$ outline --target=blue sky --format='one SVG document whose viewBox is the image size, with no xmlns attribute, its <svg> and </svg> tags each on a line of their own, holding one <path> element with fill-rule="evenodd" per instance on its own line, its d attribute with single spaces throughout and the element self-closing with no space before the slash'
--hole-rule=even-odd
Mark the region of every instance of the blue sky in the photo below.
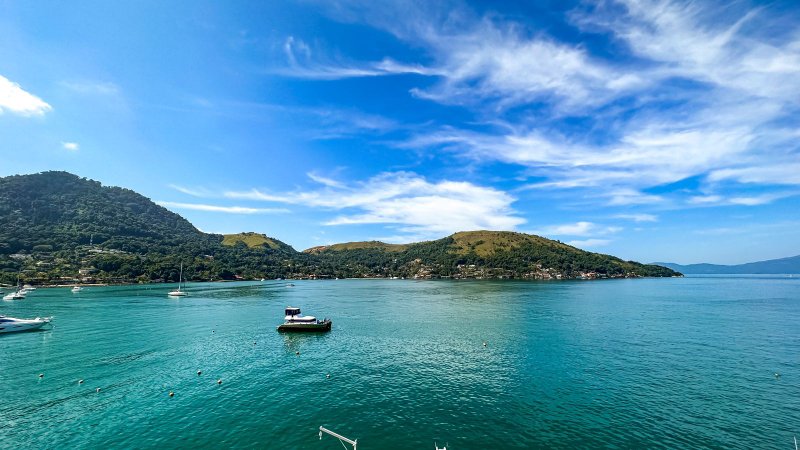
<svg viewBox="0 0 800 450">
<path fill-rule="evenodd" d="M 589 250 L 641 261 L 738 263 L 800 254 L 800 7 L 794 2 L 694 2 L 630 0 L 587 2 L 417 2 L 329 1 L 273 2 L 29 2 L 0 0 L 0 176 L 59 169 L 140 192 L 210 232 L 258 231 L 300 248 L 354 240 L 414 241 L 439 238 L 463 229 L 511 230 L 539 234 Z"/>
</svg>

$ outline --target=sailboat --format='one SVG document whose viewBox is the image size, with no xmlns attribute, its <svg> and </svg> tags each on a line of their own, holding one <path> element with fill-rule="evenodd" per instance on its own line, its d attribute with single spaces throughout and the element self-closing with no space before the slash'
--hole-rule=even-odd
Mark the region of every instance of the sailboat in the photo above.
<svg viewBox="0 0 800 450">
<path fill-rule="evenodd" d="M 9 293 L 3 296 L 3 300 L 19 300 L 24 299 L 28 291 L 22 288 L 21 287 L 19 274 L 18 273 L 17 286 L 17 290 Z"/>
<path fill-rule="evenodd" d="M 189 295 L 186 291 L 181 291 L 182 271 L 182 264 L 181 262 L 178 288 L 168 293 L 169 298 L 170 297 L 181 297 Z"/>
</svg>

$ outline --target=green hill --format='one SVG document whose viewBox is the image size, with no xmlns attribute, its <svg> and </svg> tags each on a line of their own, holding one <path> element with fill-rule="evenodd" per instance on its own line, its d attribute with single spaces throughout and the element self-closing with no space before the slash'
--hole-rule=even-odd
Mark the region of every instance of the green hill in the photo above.
<svg viewBox="0 0 800 450">
<path fill-rule="evenodd" d="M 183 261 L 188 279 L 223 279 L 273 277 L 290 275 L 285 259 L 292 259 L 295 266 L 303 267 L 305 257 L 283 242 L 260 235 L 242 233 L 239 238 L 203 233 L 182 217 L 127 189 L 103 186 L 99 183 L 64 172 L 46 172 L 37 174 L 0 178 L 0 282 L 15 281 L 21 270 L 23 280 L 44 283 L 72 280 L 80 274 L 89 281 L 178 280 L 177 268 Z M 253 245 L 255 236 L 261 236 L 261 245 Z"/>
<path fill-rule="evenodd" d="M 420 277 L 549 279 L 651 276 L 671 276 L 677 273 L 663 267 L 621 260 L 611 256 L 588 252 L 545 238 L 520 233 L 487 231 L 461 232 L 439 240 L 401 245 L 378 242 L 353 242 L 313 248 L 301 253 L 279 240 L 257 233 L 243 233 L 224 235 L 203 233 L 182 217 L 127 189 L 103 186 L 99 183 L 64 172 L 46 172 L 0 178 L 0 283 L 15 283 L 18 275 L 23 281 L 36 284 L 86 282 L 178 281 L 178 267 L 183 263 L 185 276 L 191 280 L 245 279 L 287 277 Z"/>
<path fill-rule="evenodd" d="M 353 272 L 359 276 L 377 276 L 431 278 L 443 277 L 464 278 L 566 279 L 571 278 L 598 278 L 652 276 L 675 276 L 680 274 L 664 267 L 622 260 L 612 256 L 584 251 L 557 241 L 523 233 L 492 231 L 460 232 L 439 240 L 403 245 L 394 245 L 377 242 L 347 243 L 309 249 L 304 252 L 318 256 L 318 266 L 326 272 L 332 272 L 338 276 Z"/>
<path fill-rule="evenodd" d="M 286 244 L 278 240 L 259 233 L 249 232 L 242 232 L 244 233 L 229 234 L 223 235 L 222 245 L 229 246 L 234 246 L 238 243 L 243 243 L 249 248 L 266 248 L 276 250 L 280 250 L 289 253 L 295 253 L 295 250 Z"/>
</svg>

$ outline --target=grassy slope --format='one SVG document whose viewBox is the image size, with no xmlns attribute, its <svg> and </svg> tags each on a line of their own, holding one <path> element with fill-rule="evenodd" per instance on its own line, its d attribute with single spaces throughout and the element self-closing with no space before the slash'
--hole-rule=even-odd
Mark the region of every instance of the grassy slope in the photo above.
<svg viewBox="0 0 800 450">
<path fill-rule="evenodd" d="M 316 254 L 322 253 L 328 251 L 340 251 L 362 249 L 370 249 L 383 250 L 391 252 L 400 252 L 407 249 L 409 245 L 399 244 L 389 244 L 378 241 L 361 241 L 359 242 L 354 242 L 342 243 L 325 246 L 314 247 L 304 250 L 305 253 Z"/>
<path fill-rule="evenodd" d="M 222 245 L 232 246 L 239 242 L 244 243 L 247 247 L 252 248 L 261 247 L 265 246 L 274 249 L 279 249 L 280 245 L 274 240 L 262 234 L 250 232 L 242 232 L 244 233 L 229 234 L 223 235 Z"/>
</svg>

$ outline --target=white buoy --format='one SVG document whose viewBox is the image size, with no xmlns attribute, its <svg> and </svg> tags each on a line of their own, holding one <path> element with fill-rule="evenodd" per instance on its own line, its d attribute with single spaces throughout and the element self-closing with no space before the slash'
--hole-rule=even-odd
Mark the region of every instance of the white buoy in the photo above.
<svg viewBox="0 0 800 450">
<path fill-rule="evenodd" d="M 174 397 L 174 392 L 170 391 L 169 393 L 169 397 Z"/>
<path fill-rule="evenodd" d="M 82 380 L 81 378 L 79 381 L 78 379 L 78 384 L 83 384 L 84 382 L 83 378 Z"/>
<path fill-rule="evenodd" d="M 96 391 L 98 394 L 101 390 L 102 389 L 98 387 L 97 389 L 96 387 Z"/>
<path fill-rule="evenodd" d="M 326 374 L 326 378 L 330 378 L 330 374 Z"/>
<path fill-rule="evenodd" d="M 41 372 L 38 376 L 40 379 L 44 377 L 44 374 L 42 373 Z"/>
<path fill-rule="evenodd" d="M 218 379 L 217 382 L 218 385 L 221 385 L 222 384 L 222 380 L 220 379 Z"/>
</svg>

